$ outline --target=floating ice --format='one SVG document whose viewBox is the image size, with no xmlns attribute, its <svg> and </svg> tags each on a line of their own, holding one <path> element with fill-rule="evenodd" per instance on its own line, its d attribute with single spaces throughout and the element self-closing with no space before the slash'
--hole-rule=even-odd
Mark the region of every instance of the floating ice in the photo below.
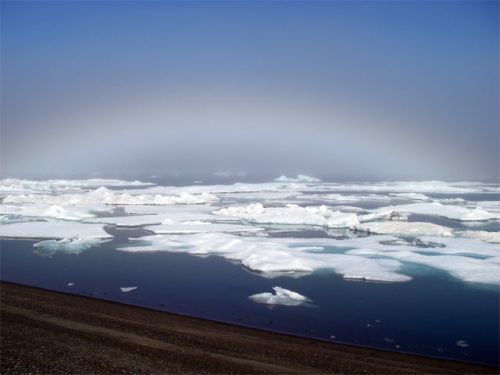
<svg viewBox="0 0 500 375">
<path fill-rule="evenodd" d="M 431 223 L 421 222 L 388 221 L 383 222 L 372 222 L 359 224 L 356 229 L 370 233 L 383 234 L 395 234 L 411 236 L 431 235 L 432 236 L 452 236 L 453 232 L 452 229 L 439 225 Z"/>
<path fill-rule="evenodd" d="M 359 215 L 359 222 L 367 222 L 379 220 L 400 221 L 404 221 L 408 219 L 407 215 L 395 210 L 391 208 L 387 208 L 383 207 L 384 208 L 377 209 L 376 211 L 369 214 Z"/>
<path fill-rule="evenodd" d="M 499 243 L 500 243 L 500 232 L 479 231 L 475 231 L 469 230 L 467 231 L 459 232 L 460 235 L 464 237 L 473 238 L 479 239 L 486 242 Z"/>
<path fill-rule="evenodd" d="M 359 224 L 356 213 L 344 213 L 337 211 L 333 211 L 323 205 L 318 207 L 314 206 L 304 207 L 292 204 L 287 205 L 284 207 L 265 207 L 259 203 L 254 203 L 243 207 L 235 206 L 221 209 L 213 212 L 214 214 L 223 216 L 234 217 L 258 223 L 277 224 L 311 225 L 329 227 L 351 227 Z"/>
<path fill-rule="evenodd" d="M 332 191 L 367 192 L 403 193 L 430 193 L 453 194 L 475 193 L 492 192 L 497 192 L 499 188 L 495 185 L 491 185 L 473 182 L 454 182 L 432 181 L 399 181 L 397 182 L 358 183 L 350 184 L 328 184 L 328 190 Z"/>
<path fill-rule="evenodd" d="M 120 193 L 110 190 L 104 187 L 84 193 L 61 194 L 57 195 L 49 194 L 30 194 L 8 195 L 4 198 L 4 203 L 25 204 L 43 203 L 45 204 L 68 205 L 97 204 L 120 205 L 163 205 L 186 204 L 202 204 L 217 201 L 218 199 L 215 195 L 204 192 L 199 194 L 193 194 L 185 192 L 181 192 L 175 195 L 147 194 L 142 194 Z"/>
<path fill-rule="evenodd" d="M 0 225 L 0 237 L 9 238 L 38 238 L 61 239 L 77 236 L 86 239 L 101 239 L 112 238 L 112 236 L 103 230 L 103 226 L 99 224 L 86 224 L 75 222 L 23 222 Z"/>
<path fill-rule="evenodd" d="M 319 269 L 331 269 L 349 279 L 355 279 L 392 282 L 410 280 L 410 277 L 398 273 L 401 263 L 391 259 L 371 258 L 342 254 L 333 254 L 319 252 L 324 244 L 343 246 L 342 241 L 330 239 L 285 239 L 254 237 L 245 237 L 223 233 L 204 233 L 200 234 L 178 235 L 158 235 L 142 237 L 130 240 L 139 244 L 135 246 L 119 248 L 118 250 L 133 252 L 141 252 L 164 251 L 204 255 L 215 254 L 230 260 L 236 260 L 249 269 L 267 274 L 288 274 L 312 272 Z"/>
<path fill-rule="evenodd" d="M 83 238 L 78 235 L 73 236 L 59 240 L 47 240 L 36 243 L 32 246 L 36 248 L 36 252 L 41 255 L 51 255 L 57 252 L 62 252 L 74 254 L 78 254 L 88 249 L 101 243 L 106 240 L 95 238 Z"/>
<path fill-rule="evenodd" d="M 273 287 L 274 293 L 262 293 L 256 294 L 249 296 L 249 299 L 257 303 L 272 305 L 297 306 L 310 302 L 312 302 L 310 299 L 298 293 L 277 286 Z"/>
<path fill-rule="evenodd" d="M 126 293 L 137 289 L 138 287 L 136 286 L 132 286 L 134 287 L 120 287 L 121 292 L 122 292 Z"/>
<path fill-rule="evenodd" d="M 72 207 L 62 207 L 57 205 L 35 204 L 28 205 L 6 205 L 4 204 L 0 205 L 0 214 L 5 215 L 18 215 L 26 217 L 30 217 L 53 218 L 63 220 L 78 221 L 86 218 L 90 218 L 96 216 L 83 209 Z"/>
<path fill-rule="evenodd" d="M 402 213 L 430 215 L 444 217 L 451 219 L 463 221 L 484 221 L 493 219 L 500 216 L 492 214 L 480 208 L 470 209 L 464 207 L 452 205 L 445 205 L 435 202 L 430 203 L 418 203 L 385 207 L 375 210 L 374 213 L 382 212 L 386 212 L 387 210 L 391 210 Z"/>
<path fill-rule="evenodd" d="M 462 347 L 469 347 L 469 344 L 464 340 L 458 340 L 456 343 L 457 346 Z"/>
<path fill-rule="evenodd" d="M 306 175 L 298 174 L 295 178 L 282 175 L 279 177 L 275 179 L 275 181 L 280 182 L 285 182 L 304 183 L 314 183 L 321 182 L 321 180 L 317 178 L 311 177 Z"/>
<path fill-rule="evenodd" d="M 393 193 L 390 195 L 396 198 L 407 199 L 421 201 L 425 201 L 432 200 L 431 198 L 424 194 L 411 192 L 404 192 L 400 193 Z"/>
<path fill-rule="evenodd" d="M 0 194 L 11 194 L 37 192 L 61 192 L 74 190 L 78 190 L 84 188 L 94 188 L 102 186 L 115 187 L 128 187 L 149 186 L 154 184 L 145 182 L 135 181 L 128 181 L 113 179 L 97 179 L 75 180 L 43 180 L 39 181 L 35 180 L 29 180 L 8 178 L 6 179 L 0 180 Z"/>
<path fill-rule="evenodd" d="M 75 285 L 75 283 L 71 282 L 70 282 L 66 284 L 68 285 L 66 286 L 71 287 Z"/>
<path fill-rule="evenodd" d="M 183 222 L 185 223 L 155 225 L 144 227 L 146 229 L 158 234 L 187 233 L 197 233 L 220 232 L 254 232 L 263 230 L 263 228 L 255 227 L 255 226 L 231 224 L 214 223 L 192 222 Z"/>
</svg>

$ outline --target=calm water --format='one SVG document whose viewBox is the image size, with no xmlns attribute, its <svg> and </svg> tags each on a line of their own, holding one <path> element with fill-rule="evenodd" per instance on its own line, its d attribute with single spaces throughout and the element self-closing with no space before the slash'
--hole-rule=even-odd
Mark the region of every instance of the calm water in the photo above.
<svg viewBox="0 0 500 375">
<path fill-rule="evenodd" d="M 151 307 L 157 309 L 183 313 L 272 330 L 355 344 L 493 364 L 499 362 L 499 288 L 470 286 L 433 269 L 407 266 L 406 273 L 420 276 L 407 283 L 373 283 L 346 281 L 332 272 L 320 272 L 299 278 L 281 277 L 269 279 L 247 271 L 241 267 L 216 256 L 204 257 L 162 252 L 156 253 L 128 253 L 114 250 L 118 244 L 126 243 L 126 237 L 137 233 L 126 230 L 114 231 L 115 239 L 111 242 L 75 255 L 57 253 L 50 258 L 34 254 L 32 244 L 36 241 L 18 240 L 1 240 L 1 279 L 9 281 Z M 309 306 L 268 306 L 254 303 L 248 299 L 249 295 L 271 290 L 275 284 L 310 297 L 315 302 Z M 119 287 L 138 286 L 136 290 L 122 294 Z M 461 339 L 469 346 L 459 346 Z"/>
<path fill-rule="evenodd" d="M 114 249 L 129 244 L 128 237 L 138 237 L 150 233 L 144 230 L 119 229 L 109 225 L 106 230 L 114 236 L 112 241 L 87 250 L 78 255 L 59 252 L 49 257 L 36 254 L 32 246 L 36 240 L 0 240 L 1 279 L 14 282 L 181 313 L 271 330 L 360 345 L 491 364 L 499 364 L 500 289 L 494 286 L 481 286 L 465 283 L 443 272 L 421 265 L 406 264 L 403 273 L 414 277 L 411 281 L 399 283 L 379 283 L 347 281 L 331 271 L 322 271 L 296 278 L 290 277 L 267 278 L 247 270 L 243 266 L 216 256 L 203 257 L 177 253 L 159 252 L 144 253 L 122 252 Z M 248 297 L 254 293 L 270 292 L 275 285 L 303 294 L 313 300 L 312 304 L 297 306 L 271 306 L 252 302 Z M 324 237 L 343 238 L 345 230 L 324 230 L 310 227 L 269 225 L 266 232 L 272 237 Z M 423 215 L 409 215 L 409 221 L 424 221 L 458 229 L 500 231 L 500 221 L 490 221 L 472 225 L 449 219 Z M 136 178 L 166 185 L 191 185 L 195 179 L 206 183 L 230 183 L 243 180 L 243 176 L 227 177 L 193 176 L 173 178 L 136 176 Z M 499 200 L 498 194 L 426 194 L 433 198 L 440 199 L 461 197 L 469 201 Z M 372 209 L 388 205 L 387 201 L 374 200 L 356 203 L 357 208 Z M 235 203 L 247 203 L 244 194 L 239 198 L 229 195 L 214 205 L 226 206 Z M 305 199 L 298 202 L 303 205 L 318 205 L 323 202 L 312 196 L 310 203 L 305 192 Z M 139 287 L 128 293 L 121 292 L 120 287 Z M 411 201 L 393 199 L 390 204 L 405 204 Z M 278 200 L 275 205 L 284 205 Z M 354 191 L 346 195 L 357 195 Z"/>
</svg>

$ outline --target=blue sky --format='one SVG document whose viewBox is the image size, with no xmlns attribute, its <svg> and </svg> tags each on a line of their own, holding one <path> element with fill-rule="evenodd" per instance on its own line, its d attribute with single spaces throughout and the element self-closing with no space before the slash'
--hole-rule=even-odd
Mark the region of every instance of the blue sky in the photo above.
<svg viewBox="0 0 500 375">
<path fill-rule="evenodd" d="M 466 179 L 499 178 L 499 61 L 498 2 L 465 1 L 443 2 L 147 2 L 5 2 L 1 3 L 2 118 L 1 137 L 2 175 L 110 172 L 211 172 L 223 170 L 256 173 L 307 173 L 341 178 Z"/>
</svg>

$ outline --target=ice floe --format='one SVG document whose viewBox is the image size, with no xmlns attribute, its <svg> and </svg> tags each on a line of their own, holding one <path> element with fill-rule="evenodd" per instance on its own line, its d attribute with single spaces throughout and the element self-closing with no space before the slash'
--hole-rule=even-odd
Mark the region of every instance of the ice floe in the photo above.
<svg viewBox="0 0 500 375">
<path fill-rule="evenodd" d="M 233 224 L 215 223 L 208 223 L 198 222 L 187 222 L 175 224 L 167 224 L 147 226 L 144 228 L 158 234 L 187 233 L 198 233 L 221 232 L 251 232 L 260 231 L 264 229 L 254 226 Z"/>
<path fill-rule="evenodd" d="M 476 231 L 469 230 L 460 232 L 458 234 L 464 237 L 473 238 L 479 239 L 486 242 L 499 243 L 500 243 L 500 232 L 480 231 Z"/>
<path fill-rule="evenodd" d="M 285 182 L 304 183 L 314 183 L 321 182 L 321 180 L 320 179 L 301 174 L 298 174 L 295 178 L 282 175 L 275 179 L 275 181 L 280 182 Z"/>
<path fill-rule="evenodd" d="M 186 204 L 202 204 L 214 202 L 218 200 L 216 196 L 212 194 L 204 192 L 199 194 L 194 194 L 186 192 L 181 192 L 174 195 L 150 194 L 131 194 L 132 190 L 127 193 L 122 193 L 111 190 L 105 187 L 101 187 L 86 193 L 56 194 L 29 194 L 7 195 L 4 199 L 4 203 L 23 204 L 33 204 L 40 203 L 56 205 L 71 205 L 94 204 L 123 205 L 163 205 Z"/>
<path fill-rule="evenodd" d="M 374 213 L 385 212 L 389 210 L 402 213 L 411 214 L 420 214 L 425 215 L 438 216 L 461 221 L 484 221 L 499 218 L 500 216 L 490 213 L 487 211 L 479 208 L 471 209 L 465 207 L 453 205 L 443 204 L 436 202 L 430 203 L 416 203 L 404 205 L 400 205 L 385 207 L 375 210 Z"/>
<path fill-rule="evenodd" d="M 297 306 L 312 302 L 310 299 L 296 292 L 276 286 L 273 288 L 274 294 L 268 292 L 255 294 L 250 296 L 249 295 L 249 299 L 257 303 L 272 305 Z"/>
<path fill-rule="evenodd" d="M 382 222 L 373 222 L 363 223 L 356 226 L 356 229 L 370 233 L 383 234 L 396 234 L 408 236 L 419 236 L 423 235 L 440 236 L 453 236 L 453 230 L 447 227 L 431 223 L 421 222 L 391 221 L 384 221 Z"/>
<path fill-rule="evenodd" d="M 287 274 L 312 272 L 319 269 L 331 269 L 349 279 L 355 279 L 379 281 L 407 281 L 412 278 L 397 272 L 400 268 L 401 263 L 392 259 L 371 258 L 342 254 L 321 253 L 321 240 L 319 247 L 313 239 L 282 239 L 255 237 L 246 237 L 223 233 L 203 233 L 201 234 L 177 235 L 158 235 L 142 237 L 138 239 L 131 239 L 138 245 L 119 248 L 118 250 L 133 252 L 167 251 L 201 255 L 218 255 L 230 260 L 239 261 L 244 266 L 251 270 L 269 274 Z M 335 240 L 327 239 L 322 242 L 343 246 Z"/>
<path fill-rule="evenodd" d="M 352 227 L 359 223 L 356 213 L 345 213 L 338 211 L 333 211 L 326 206 L 313 206 L 303 207 L 293 204 L 286 205 L 285 207 L 265 207 L 260 203 L 253 203 L 246 206 L 236 206 L 224 208 L 213 212 L 217 215 L 233 217 L 257 223 L 278 224 L 311 225 L 329 227 Z"/>
<path fill-rule="evenodd" d="M 32 246 L 36 248 L 36 252 L 42 255 L 51 255 L 57 252 L 62 252 L 74 254 L 78 254 L 94 246 L 98 245 L 107 240 L 106 239 L 92 238 L 83 238 L 78 235 L 74 235 L 76 236 L 69 237 L 59 240 L 47 240 L 36 243 Z"/>
<path fill-rule="evenodd" d="M 16 215 L 28 217 L 53 218 L 63 220 L 78 221 L 87 218 L 91 218 L 95 216 L 86 209 L 71 207 L 62 207 L 58 205 L 35 204 L 28 205 L 8 205 L 4 204 L 0 205 L 0 215 Z"/>
<path fill-rule="evenodd" d="M 61 239 L 77 236 L 83 239 L 101 239 L 112 238 L 112 236 L 105 231 L 102 224 L 84 224 L 77 222 L 51 222 L 41 221 L 39 222 L 31 221 L 29 222 L 20 222 L 0 225 L 0 237 L 9 238 L 38 238 Z"/>
<path fill-rule="evenodd" d="M 125 293 L 130 292 L 139 288 L 136 286 L 132 286 L 134 287 L 120 287 L 121 292 Z"/>
<path fill-rule="evenodd" d="M 95 188 L 103 186 L 114 187 L 130 187 L 149 186 L 154 184 L 146 182 L 136 181 L 129 181 L 113 179 L 95 179 L 75 180 L 60 179 L 44 180 L 32 180 L 8 178 L 6 179 L 0 180 L 0 194 L 9 194 L 37 192 L 61 192 L 81 189 L 84 188 Z"/>
</svg>

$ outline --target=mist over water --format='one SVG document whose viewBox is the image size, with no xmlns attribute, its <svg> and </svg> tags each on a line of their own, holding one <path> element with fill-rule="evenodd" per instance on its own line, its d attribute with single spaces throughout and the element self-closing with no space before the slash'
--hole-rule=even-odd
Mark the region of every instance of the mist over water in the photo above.
<svg viewBox="0 0 500 375">
<path fill-rule="evenodd" d="M 149 175 L 229 173 L 269 177 L 300 172 L 330 180 L 437 179 L 487 180 L 498 179 L 499 123 L 498 2 L 354 3 L 331 2 L 295 3 L 223 3 L 129 2 L 122 4 L 95 2 L 2 2 L 1 173 L 3 177 L 110 174 Z"/>
</svg>

